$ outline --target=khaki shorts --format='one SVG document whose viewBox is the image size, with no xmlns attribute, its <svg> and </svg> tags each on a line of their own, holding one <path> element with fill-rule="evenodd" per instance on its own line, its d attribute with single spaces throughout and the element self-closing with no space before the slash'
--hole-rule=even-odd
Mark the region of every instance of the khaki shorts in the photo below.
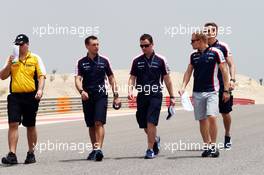
<svg viewBox="0 0 264 175">
<path fill-rule="evenodd" d="M 195 120 L 201 120 L 206 118 L 209 116 L 214 116 L 216 117 L 219 113 L 219 107 L 218 109 L 219 99 L 218 92 L 193 92 L 193 96 L 194 110 Z"/>
</svg>

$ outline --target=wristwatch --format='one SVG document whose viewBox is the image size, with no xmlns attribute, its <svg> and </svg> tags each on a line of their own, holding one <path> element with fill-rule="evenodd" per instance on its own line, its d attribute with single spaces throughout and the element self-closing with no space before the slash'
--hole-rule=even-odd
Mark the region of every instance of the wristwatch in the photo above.
<svg viewBox="0 0 264 175">
<path fill-rule="evenodd" d="M 230 91 L 229 90 L 225 90 L 222 92 L 230 94 Z"/>
<path fill-rule="evenodd" d="M 81 89 L 83 90 L 79 90 L 79 93 L 82 94 L 82 92 L 85 90 Z"/>
<path fill-rule="evenodd" d="M 113 98 L 118 98 L 119 96 L 118 92 L 114 92 L 113 96 L 115 97 Z"/>
<path fill-rule="evenodd" d="M 236 80 L 234 79 L 230 79 L 231 82 L 232 80 L 235 84 Z"/>
</svg>

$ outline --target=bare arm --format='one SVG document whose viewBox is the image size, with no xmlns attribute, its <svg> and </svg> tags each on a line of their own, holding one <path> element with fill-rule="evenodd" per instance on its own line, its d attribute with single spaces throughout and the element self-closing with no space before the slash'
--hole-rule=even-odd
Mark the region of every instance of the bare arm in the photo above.
<svg viewBox="0 0 264 175">
<path fill-rule="evenodd" d="M 235 65 L 233 59 L 233 57 L 232 56 L 228 56 L 226 59 L 227 64 L 228 64 L 230 76 L 231 76 L 229 81 L 230 83 L 230 90 L 234 90 L 235 88 L 235 76 L 236 70 Z"/>
<path fill-rule="evenodd" d="M 181 96 L 184 91 L 185 91 L 186 87 L 188 84 L 190 80 L 193 70 L 193 66 L 190 64 L 189 64 L 185 73 L 184 74 L 183 80 L 180 92 L 180 94 Z"/>
<path fill-rule="evenodd" d="M 170 75 L 168 74 L 163 77 L 163 78 L 166 86 L 169 94 L 171 98 L 172 96 L 174 98 L 173 86 Z"/>
<path fill-rule="evenodd" d="M 224 87 L 223 99 L 221 99 L 225 102 L 227 102 L 229 100 L 230 96 L 229 89 L 230 89 L 229 78 L 229 74 L 227 64 L 226 62 L 219 64 L 219 68 L 221 72 L 223 77 Z"/>
<path fill-rule="evenodd" d="M 112 75 L 108 77 L 110 85 L 111 85 L 113 94 L 118 92 L 118 88 L 116 80 L 114 76 L 115 75 Z"/>
<path fill-rule="evenodd" d="M 226 58 L 227 63 L 229 68 L 230 75 L 231 77 L 229 78 L 234 79 L 235 79 L 236 68 L 234 62 L 233 58 L 234 57 L 230 56 Z"/>
<path fill-rule="evenodd" d="M 82 76 L 77 75 L 76 77 L 75 75 L 75 86 L 78 91 L 81 95 L 82 100 L 85 101 L 89 99 L 89 96 L 87 91 L 86 93 L 83 89 L 82 84 Z"/>
<path fill-rule="evenodd" d="M 38 78 L 38 88 L 37 92 L 35 96 L 36 99 L 39 100 L 41 99 L 43 95 L 43 91 L 45 83 L 45 77 L 46 76 L 42 75 Z"/>
<path fill-rule="evenodd" d="M 82 77 L 80 76 L 75 76 L 75 85 L 76 89 L 80 92 L 82 89 L 83 91 L 82 84 Z"/>
<path fill-rule="evenodd" d="M 10 56 L 7 61 L 7 62 L 3 68 L 0 72 L 0 78 L 3 80 L 7 79 L 10 75 L 11 71 L 12 60 L 13 61 L 14 60 L 14 56 Z"/>
<path fill-rule="evenodd" d="M 220 64 L 219 63 L 219 68 L 222 74 L 223 78 L 224 86 L 224 90 L 228 91 L 229 89 L 229 76 L 227 64 L 225 62 Z"/>
<path fill-rule="evenodd" d="M 38 90 L 42 90 L 43 91 L 45 83 L 45 76 L 40 76 L 38 80 L 39 81 L 38 84 L 39 82 L 38 86 Z"/>
<path fill-rule="evenodd" d="M 128 84 L 128 99 L 131 99 L 129 100 L 133 99 L 133 88 L 135 85 L 136 77 L 132 75 L 129 77 Z"/>
</svg>

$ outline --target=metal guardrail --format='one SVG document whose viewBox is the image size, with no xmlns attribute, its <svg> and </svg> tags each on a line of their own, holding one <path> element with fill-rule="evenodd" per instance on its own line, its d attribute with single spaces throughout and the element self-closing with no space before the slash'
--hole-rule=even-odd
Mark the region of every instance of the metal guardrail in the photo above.
<svg viewBox="0 0 264 175">
<path fill-rule="evenodd" d="M 45 98 L 40 101 L 40 107 L 39 105 L 38 115 L 60 114 L 75 112 L 81 112 L 82 110 L 82 102 L 80 97 L 61 97 L 57 98 Z M 136 108 L 136 99 L 132 100 L 134 101 L 130 101 L 125 97 L 120 97 L 122 104 L 122 108 L 127 109 Z M 234 100 L 234 105 L 244 105 L 255 104 L 255 101 L 250 99 L 236 98 Z M 7 101 L 5 100 L 0 100 L 0 117 L 6 117 L 7 115 Z M 169 106 L 170 97 L 163 97 L 162 107 L 163 106 Z M 109 97 L 108 100 L 108 109 L 112 111 L 112 105 L 113 97 Z M 180 106 L 180 98 L 176 96 L 176 106 Z"/>
<path fill-rule="evenodd" d="M 45 98 L 40 101 L 40 107 L 39 105 L 38 115 L 59 114 L 74 112 L 81 112 L 82 110 L 82 102 L 80 97 L 61 97 L 57 98 Z M 122 104 L 122 108 L 128 109 L 131 108 L 136 108 L 136 100 L 130 101 L 126 98 L 128 97 L 120 97 Z M 6 117 L 7 115 L 7 101 L 5 100 L 0 100 L 0 117 Z M 169 104 L 169 97 L 165 97 L 164 96 L 162 105 L 164 106 L 168 106 Z M 110 110 L 112 109 L 112 105 L 113 97 L 109 97 L 108 100 L 108 109 Z M 180 106 L 180 99 L 176 97 L 176 105 Z"/>
</svg>

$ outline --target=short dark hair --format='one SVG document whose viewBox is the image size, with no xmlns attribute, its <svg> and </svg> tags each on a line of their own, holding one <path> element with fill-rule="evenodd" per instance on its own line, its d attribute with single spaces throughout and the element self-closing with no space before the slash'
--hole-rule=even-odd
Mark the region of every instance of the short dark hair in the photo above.
<svg viewBox="0 0 264 175">
<path fill-rule="evenodd" d="M 96 36 L 92 35 L 90 36 L 88 36 L 85 40 L 85 45 L 89 45 L 91 39 L 92 40 L 97 40 L 98 38 Z"/>
<path fill-rule="evenodd" d="M 218 31 L 218 25 L 216 23 L 212 22 L 209 22 L 205 24 L 204 27 L 212 26 L 216 28 L 216 31 Z"/>
<path fill-rule="evenodd" d="M 151 35 L 149 34 L 143 34 L 142 36 L 141 34 L 140 41 L 145 40 L 147 39 L 152 45 L 153 43 L 153 39 Z"/>
</svg>

